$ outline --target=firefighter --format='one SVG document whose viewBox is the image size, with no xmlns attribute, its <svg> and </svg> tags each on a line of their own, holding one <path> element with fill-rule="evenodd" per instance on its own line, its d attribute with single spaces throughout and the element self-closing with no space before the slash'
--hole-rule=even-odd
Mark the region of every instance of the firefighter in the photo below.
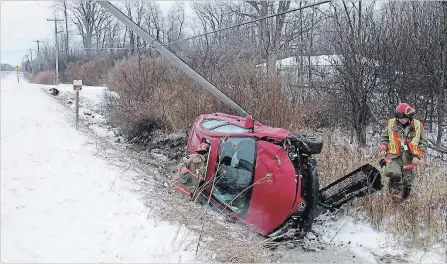
<svg viewBox="0 0 447 264">
<path fill-rule="evenodd" d="M 415 177 L 414 166 L 418 164 L 423 156 L 427 149 L 427 140 L 423 130 L 423 125 L 421 121 L 413 118 L 415 111 L 408 103 L 401 103 L 396 107 L 395 114 L 395 118 L 389 119 L 387 126 L 381 137 L 380 146 L 380 153 L 384 158 L 386 165 L 384 170 L 386 177 L 389 177 L 389 190 L 394 202 L 399 203 L 408 198 L 410 194 L 412 183 Z"/>
<path fill-rule="evenodd" d="M 207 154 L 209 149 L 209 145 L 205 143 L 201 143 L 196 151 L 196 153 L 188 155 L 182 158 L 177 166 L 178 170 L 177 174 L 178 178 L 178 182 L 182 188 L 189 192 L 192 197 L 196 187 L 198 187 L 200 180 L 205 178 L 206 167 L 207 161 Z"/>
</svg>

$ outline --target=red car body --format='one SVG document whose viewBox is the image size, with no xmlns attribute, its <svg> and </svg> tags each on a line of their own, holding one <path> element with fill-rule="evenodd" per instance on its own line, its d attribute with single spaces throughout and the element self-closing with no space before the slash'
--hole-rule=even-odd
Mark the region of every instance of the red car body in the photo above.
<svg viewBox="0 0 447 264">
<path fill-rule="evenodd" d="M 201 115 L 195 120 L 188 139 L 187 154 L 193 153 L 203 141 L 210 144 L 210 149 L 206 180 L 211 181 L 221 173 L 227 175 L 229 170 L 233 171 L 230 175 L 237 175 L 234 184 L 243 190 L 245 199 L 231 194 L 232 182 L 228 183 L 217 183 L 214 188 L 210 186 L 204 190 L 204 194 L 210 194 L 215 205 L 232 213 L 236 218 L 250 226 L 258 232 L 264 235 L 268 235 L 280 227 L 291 215 L 304 210 L 305 202 L 301 193 L 302 180 L 288 155 L 287 150 L 280 145 L 286 138 L 290 136 L 290 132 L 284 129 L 271 127 L 239 117 L 221 113 Z M 222 157 L 230 159 L 221 150 L 226 147 L 231 150 L 236 150 L 228 164 L 222 165 Z M 233 198 L 242 200 L 238 208 L 230 206 L 225 202 Z M 222 190 L 229 188 L 229 195 L 219 191 L 218 185 L 222 185 Z M 252 122 L 251 129 L 247 129 L 247 123 L 249 127 Z M 228 165 L 236 162 L 240 164 L 234 165 Z M 239 143 L 233 145 L 232 141 Z"/>
</svg>

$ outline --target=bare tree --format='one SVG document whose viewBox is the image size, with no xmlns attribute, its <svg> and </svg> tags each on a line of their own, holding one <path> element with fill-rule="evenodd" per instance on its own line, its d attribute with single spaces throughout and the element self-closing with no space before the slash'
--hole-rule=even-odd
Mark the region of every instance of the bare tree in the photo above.
<svg viewBox="0 0 447 264">
<path fill-rule="evenodd" d="M 446 101 L 447 91 L 447 31 L 447 2 L 441 2 L 441 17 L 442 17 L 441 21 L 440 48 L 441 57 L 440 69 L 440 82 L 438 88 L 439 92 L 438 111 L 438 121 L 437 128 L 438 126 L 436 146 L 440 147 L 441 146 L 445 116 L 444 114 L 447 109 L 445 105 L 447 100 Z"/>
<path fill-rule="evenodd" d="M 91 57 L 92 46 L 94 38 L 99 36 L 106 27 L 110 19 L 110 14 L 103 9 L 98 3 L 90 1 L 81 1 L 77 2 L 73 2 L 70 7 L 70 11 L 72 16 L 73 22 L 76 26 L 80 35 L 82 36 L 84 46 L 87 50 L 87 55 Z"/>
<path fill-rule="evenodd" d="M 279 14 L 273 18 L 265 19 L 259 21 L 260 43 L 263 48 L 263 52 L 267 62 L 267 72 L 269 76 L 276 76 L 276 63 L 280 50 L 280 44 L 283 39 L 283 29 L 285 22 L 286 14 L 280 14 L 286 11 L 289 10 L 291 1 L 264 1 L 260 2 L 254 1 L 246 1 L 254 9 L 250 13 L 246 13 L 246 15 L 252 18 L 257 18 L 266 16 L 272 13 Z"/>
<path fill-rule="evenodd" d="M 358 142 L 363 147 L 366 143 L 366 127 L 371 121 L 371 113 L 368 99 L 378 89 L 381 64 L 376 59 L 376 51 L 380 49 L 381 43 L 378 37 L 380 33 L 374 17 L 374 3 L 364 7 L 360 2 L 347 2 L 343 1 L 341 5 L 336 3 L 332 4 L 333 12 L 332 20 L 335 26 L 336 30 L 332 36 L 334 48 L 339 54 L 339 60 L 333 61 L 336 71 L 334 75 L 334 85 L 338 88 L 330 92 L 339 107 L 333 111 L 338 111 L 343 120 L 347 122 L 352 129 L 352 135 L 355 135 Z"/>
<path fill-rule="evenodd" d="M 67 2 L 68 1 L 59 1 L 61 2 L 57 2 L 57 5 L 59 10 L 62 14 L 64 18 L 65 25 L 64 40 L 63 39 L 65 54 L 65 58 L 67 59 L 69 56 L 69 21 L 68 12 L 69 6 Z"/>
<path fill-rule="evenodd" d="M 125 8 L 127 12 L 127 16 L 133 20 L 138 26 L 142 27 L 144 23 L 145 15 L 147 13 L 146 8 L 145 2 L 143 1 L 126 1 L 125 4 Z M 135 34 L 131 31 L 130 30 L 128 34 L 129 36 L 129 44 L 130 52 L 134 54 L 135 48 L 138 49 L 141 45 L 140 37 Z"/>
<path fill-rule="evenodd" d="M 391 111 L 397 102 L 408 101 L 418 109 L 418 116 L 429 125 L 430 131 L 433 131 L 433 126 L 437 121 L 438 131 L 436 144 L 440 145 L 442 136 L 442 128 L 445 123 L 445 69 L 446 33 L 444 2 L 415 2 L 407 3 L 389 2 L 382 10 L 384 17 L 382 24 L 384 29 L 380 34 L 385 43 L 385 47 L 380 52 L 380 58 L 384 66 L 382 77 L 387 87 L 385 105 Z"/>
<path fill-rule="evenodd" d="M 178 40 L 183 37 L 184 33 L 183 31 L 184 29 L 185 19 L 184 8 L 184 4 L 180 2 L 175 2 L 174 6 L 171 9 L 166 20 L 167 21 L 166 26 L 167 41 L 169 42 L 173 42 Z"/>
<path fill-rule="evenodd" d="M 161 42 L 165 42 L 164 35 L 164 18 L 163 18 L 161 10 L 157 3 L 153 2 L 147 2 L 147 10 L 145 16 L 145 27 L 146 27 L 149 34 L 155 37 L 156 40 Z"/>
</svg>

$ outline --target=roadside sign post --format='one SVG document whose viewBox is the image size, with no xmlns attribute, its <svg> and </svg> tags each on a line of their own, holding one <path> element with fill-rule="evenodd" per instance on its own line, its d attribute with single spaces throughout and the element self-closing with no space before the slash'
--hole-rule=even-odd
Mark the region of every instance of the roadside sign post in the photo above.
<svg viewBox="0 0 447 264">
<path fill-rule="evenodd" d="M 19 67 L 17 64 L 16 68 L 17 78 L 19 84 Z"/>
<path fill-rule="evenodd" d="M 73 90 L 76 91 L 76 128 L 78 131 L 79 115 L 79 91 L 83 90 L 82 89 L 82 80 L 73 80 Z"/>
</svg>

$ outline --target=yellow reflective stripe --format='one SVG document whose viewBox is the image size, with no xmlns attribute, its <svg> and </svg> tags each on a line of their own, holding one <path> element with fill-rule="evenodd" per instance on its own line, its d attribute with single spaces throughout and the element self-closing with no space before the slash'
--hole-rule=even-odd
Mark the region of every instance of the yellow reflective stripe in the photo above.
<svg viewBox="0 0 447 264">
<path fill-rule="evenodd" d="M 415 155 L 420 155 L 420 149 L 418 146 L 418 145 L 420 141 L 421 127 L 422 125 L 420 121 L 418 120 L 413 120 L 414 127 L 415 131 L 415 135 L 409 144 L 411 145 L 412 154 Z"/>
<path fill-rule="evenodd" d="M 414 141 L 414 144 L 419 144 L 420 138 L 420 121 L 418 120 L 414 120 L 414 123 L 415 135 L 412 140 L 413 143 Z"/>
<path fill-rule="evenodd" d="M 397 151 L 396 140 L 394 130 L 393 132 L 392 128 L 395 124 L 396 123 L 396 119 L 395 118 L 388 120 L 388 125 L 389 143 L 389 153 L 393 154 L 397 154 L 398 153 Z"/>
</svg>

